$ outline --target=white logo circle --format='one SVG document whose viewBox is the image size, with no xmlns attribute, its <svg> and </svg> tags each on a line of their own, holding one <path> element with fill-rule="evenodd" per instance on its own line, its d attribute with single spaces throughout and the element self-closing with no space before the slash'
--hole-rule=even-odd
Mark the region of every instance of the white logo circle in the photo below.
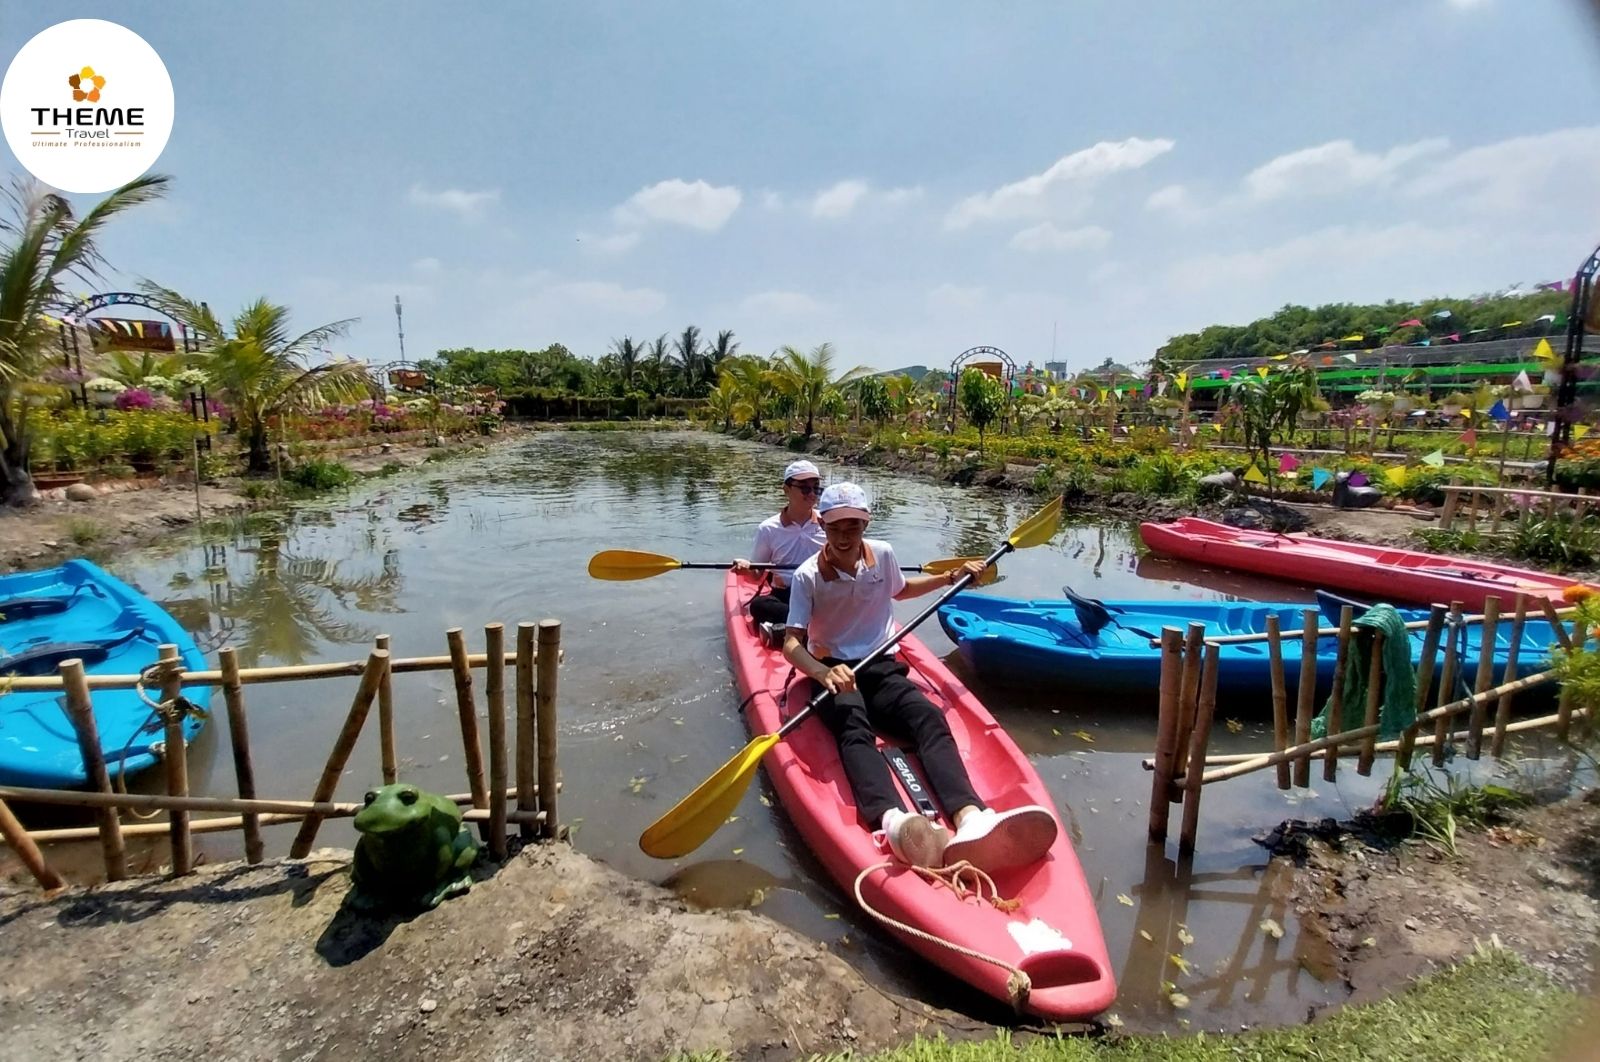
<svg viewBox="0 0 1600 1062">
<path fill-rule="evenodd" d="M 0 124 L 12 153 L 31 174 L 55 188 L 72 193 L 105 193 L 141 176 L 153 166 L 168 142 L 174 119 L 174 94 L 170 76 L 159 55 L 142 37 L 121 25 L 96 18 L 61 22 L 37 34 L 17 53 L 0 84 Z"/>
</svg>

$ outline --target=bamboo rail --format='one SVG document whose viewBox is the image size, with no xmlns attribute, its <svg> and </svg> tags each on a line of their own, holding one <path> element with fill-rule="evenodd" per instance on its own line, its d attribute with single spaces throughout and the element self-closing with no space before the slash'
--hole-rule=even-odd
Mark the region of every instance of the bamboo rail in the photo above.
<svg viewBox="0 0 1600 1062">
<path fill-rule="evenodd" d="M 364 807 L 364 802 L 302 801 L 284 799 L 253 799 L 207 796 L 177 796 L 162 794 L 114 793 L 106 794 L 73 790 L 28 789 L 0 785 L 0 801 L 7 798 L 50 804 L 162 811 L 185 814 L 196 811 L 218 811 L 287 816 L 307 824 L 333 817 L 353 817 Z M 464 820 L 488 823 L 489 809 L 468 808 L 463 813 Z M 540 813 L 508 812 L 508 818 L 514 821 L 543 821 Z M 303 858 L 310 852 L 309 846 L 305 853 L 290 858 Z"/>
<path fill-rule="evenodd" d="M 366 660 L 241 669 L 237 678 L 242 685 L 294 681 L 339 676 L 359 677 L 365 670 Z M 453 665 L 452 657 L 447 655 L 400 659 L 392 662 L 390 670 L 394 674 L 449 670 Z M 141 675 L 89 675 L 86 680 L 91 690 L 112 689 L 132 689 L 141 684 Z M 7 679 L 11 690 L 56 690 L 64 688 L 60 676 L 17 676 Z M 226 678 L 220 670 L 178 671 L 181 686 L 222 685 Z M 488 662 L 485 654 L 468 654 L 465 661 L 470 668 L 484 668 Z M 515 655 L 507 653 L 502 664 L 506 666 L 515 665 Z"/>
</svg>

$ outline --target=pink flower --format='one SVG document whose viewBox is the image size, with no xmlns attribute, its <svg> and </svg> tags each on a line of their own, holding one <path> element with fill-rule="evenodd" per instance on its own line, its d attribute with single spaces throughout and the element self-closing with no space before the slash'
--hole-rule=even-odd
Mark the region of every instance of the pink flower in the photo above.
<svg viewBox="0 0 1600 1062">
<path fill-rule="evenodd" d="M 154 404 L 154 396 L 149 392 L 141 388 L 129 388 L 116 395 L 115 404 L 117 409 L 125 411 L 137 409 L 151 409 Z"/>
</svg>

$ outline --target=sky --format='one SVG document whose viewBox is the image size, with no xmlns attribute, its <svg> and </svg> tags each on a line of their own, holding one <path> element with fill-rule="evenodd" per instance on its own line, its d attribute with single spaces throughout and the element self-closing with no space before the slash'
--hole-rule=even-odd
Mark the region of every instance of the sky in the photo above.
<svg viewBox="0 0 1600 1062">
<path fill-rule="evenodd" d="M 1281 305 L 1469 295 L 1570 277 L 1600 236 L 1600 22 L 1586 0 L 1180 0 L 971 3 L 953 0 L 508 4 L 6 0 L 0 8 L 0 62 L 46 26 L 71 18 L 107 18 L 140 33 L 164 59 L 174 81 L 178 118 L 157 170 L 175 178 L 167 199 L 121 218 L 103 239 L 113 291 L 150 278 L 228 314 L 260 296 L 291 306 L 297 326 L 360 318 L 333 349 L 380 364 L 398 358 L 394 296 L 404 299 L 405 352 L 413 360 L 450 347 L 537 349 L 555 341 L 592 358 L 625 334 L 643 340 L 690 325 L 734 331 L 744 353 L 833 342 L 841 366 L 945 365 L 972 345 L 998 345 L 1018 362 L 1142 362 L 1171 335 L 1268 315 Z M 21 168 L 0 142 L 5 174 Z"/>
</svg>

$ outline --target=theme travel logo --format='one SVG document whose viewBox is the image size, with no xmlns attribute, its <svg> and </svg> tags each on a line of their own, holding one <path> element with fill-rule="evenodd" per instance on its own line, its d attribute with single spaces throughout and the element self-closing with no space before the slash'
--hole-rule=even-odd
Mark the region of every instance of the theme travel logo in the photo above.
<svg viewBox="0 0 1600 1062">
<path fill-rule="evenodd" d="M 0 125 L 13 154 L 30 173 L 59 190 L 78 193 L 108 192 L 146 173 L 161 155 L 170 136 L 174 115 L 174 97 L 171 79 L 160 57 L 139 35 L 117 24 L 93 18 L 58 23 L 35 36 L 14 56 L 0 85 Z M 106 90 L 110 80 L 101 70 L 115 73 L 115 92 Z M 62 70 L 76 71 L 65 77 L 67 91 L 62 90 Z"/>
</svg>

